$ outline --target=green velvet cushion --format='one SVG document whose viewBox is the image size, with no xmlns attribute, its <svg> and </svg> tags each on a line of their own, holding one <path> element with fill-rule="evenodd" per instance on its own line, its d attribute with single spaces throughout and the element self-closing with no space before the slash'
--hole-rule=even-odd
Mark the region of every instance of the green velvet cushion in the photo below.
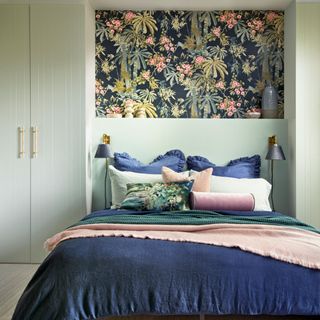
<svg viewBox="0 0 320 320">
<path fill-rule="evenodd" d="M 188 180 L 187 182 L 165 183 L 160 182 L 156 183 L 143 183 L 127 184 L 127 192 L 125 200 L 121 204 L 121 208 L 133 210 L 160 210 L 164 211 L 183 210 L 189 209 L 189 195 L 193 182 Z"/>
</svg>

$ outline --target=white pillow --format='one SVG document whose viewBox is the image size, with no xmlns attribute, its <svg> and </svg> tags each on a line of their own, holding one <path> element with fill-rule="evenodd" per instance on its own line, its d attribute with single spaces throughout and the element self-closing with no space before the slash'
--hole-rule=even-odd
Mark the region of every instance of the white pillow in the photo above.
<svg viewBox="0 0 320 320">
<path fill-rule="evenodd" d="M 139 173 L 124 171 L 117 170 L 114 166 L 110 165 L 109 168 L 109 173 L 111 184 L 112 208 L 116 208 L 120 206 L 122 202 L 125 198 L 127 191 L 127 184 L 132 183 L 151 183 L 162 182 L 162 174 L 147 174 Z M 189 176 L 189 170 L 183 173 L 187 176 Z"/>
<path fill-rule="evenodd" d="M 127 191 L 127 183 L 149 183 L 162 182 L 162 174 L 144 174 L 132 172 L 122 171 L 117 170 L 114 166 L 110 165 L 109 168 L 109 174 L 111 182 L 112 208 L 119 207 L 121 203 L 125 198 Z"/>
<path fill-rule="evenodd" d="M 243 178 L 242 179 L 226 177 L 216 176 L 213 175 L 211 181 L 211 192 L 224 193 L 249 193 L 253 194 L 255 200 L 255 204 L 254 211 L 272 211 L 269 201 L 269 197 L 272 185 L 269 182 L 262 178 L 247 179 Z"/>
</svg>

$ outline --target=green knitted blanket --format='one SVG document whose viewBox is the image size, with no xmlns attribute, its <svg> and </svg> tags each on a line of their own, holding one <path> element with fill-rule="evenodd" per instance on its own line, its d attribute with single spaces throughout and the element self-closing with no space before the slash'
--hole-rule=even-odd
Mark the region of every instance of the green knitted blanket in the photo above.
<svg viewBox="0 0 320 320">
<path fill-rule="evenodd" d="M 71 227 L 88 224 L 100 224 L 104 223 L 113 224 L 147 224 L 170 225 L 194 225 L 217 224 L 225 223 L 230 224 L 247 224 L 270 225 L 284 226 L 307 230 L 320 234 L 320 230 L 319 230 L 296 219 L 288 216 L 271 214 L 262 216 L 260 215 L 253 215 L 246 216 L 223 214 L 211 211 L 187 210 L 189 211 L 177 211 L 153 212 L 145 214 L 120 214 L 88 217 L 85 218 Z"/>
</svg>

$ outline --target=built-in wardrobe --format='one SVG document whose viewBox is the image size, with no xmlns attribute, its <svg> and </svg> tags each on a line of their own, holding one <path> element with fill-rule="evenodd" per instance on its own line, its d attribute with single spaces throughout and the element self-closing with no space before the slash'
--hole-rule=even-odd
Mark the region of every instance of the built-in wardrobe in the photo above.
<svg viewBox="0 0 320 320">
<path fill-rule="evenodd" d="M 46 255 L 42 245 L 47 238 L 83 217 L 86 213 L 86 160 L 85 115 L 86 111 L 85 24 L 85 7 L 81 5 L 43 5 L 0 5 L 0 158 L 0 262 L 40 262 Z"/>
</svg>

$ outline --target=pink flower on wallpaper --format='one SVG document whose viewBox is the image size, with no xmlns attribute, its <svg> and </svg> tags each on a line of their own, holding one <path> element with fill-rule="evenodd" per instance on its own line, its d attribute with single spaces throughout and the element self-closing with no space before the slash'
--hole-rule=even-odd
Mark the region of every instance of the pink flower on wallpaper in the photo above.
<svg viewBox="0 0 320 320">
<path fill-rule="evenodd" d="M 218 105 L 218 109 L 220 110 L 224 110 L 226 112 L 226 116 L 228 117 L 232 117 L 238 110 L 238 104 L 240 103 L 235 103 L 237 102 L 233 100 L 228 98 L 226 98 Z"/>
<path fill-rule="evenodd" d="M 174 51 L 174 46 L 171 41 L 167 36 L 161 36 L 160 40 L 160 44 L 163 45 L 164 49 L 167 51 L 175 52 Z"/>
<path fill-rule="evenodd" d="M 234 80 L 232 80 L 231 84 L 231 88 L 234 88 L 232 89 L 240 87 L 241 85 L 238 81 Z"/>
<path fill-rule="evenodd" d="M 134 12 L 130 11 L 128 11 L 125 15 L 125 19 L 128 23 L 129 22 L 134 18 L 136 17 L 136 14 Z"/>
<path fill-rule="evenodd" d="M 195 59 L 195 64 L 200 65 L 198 64 L 202 64 L 205 60 L 206 59 L 202 56 L 197 56 Z"/>
<path fill-rule="evenodd" d="M 169 38 L 165 36 L 161 36 L 160 40 L 160 44 L 165 45 L 163 44 L 170 43 L 171 42 Z"/>
<path fill-rule="evenodd" d="M 255 35 L 258 32 L 263 32 L 264 30 L 264 22 L 262 20 L 258 19 L 254 19 L 248 22 L 247 23 L 247 24 L 251 30 L 251 34 Z"/>
<path fill-rule="evenodd" d="M 232 105 L 229 106 L 231 107 L 228 107 L 226 111 L 227 111 L 227 113 L 228 117 L 233 116 L 233 114 L 238 110 Z"/>
<path fill-rule="evenodd" d="M 225 85 L 223 81 L 220 81 L 216 83 L 215 86 L 216 88 L 221 89 L 225 89 Z"/>
<path fill-rule="evenodd" d="M 100 81 L 96 81 L 95 84 L 95 91 L 97 95 L 105 95 L 106 93 L 106 91 L 104 87 L 103 87 L 101 82 Z"/>
<path fill-rule="evenodd" d="M 226 100 L 225 98 L 224 101 L 219 104 L 218 108 L 224 110 L 226 107 L 226 102 L 225 104 Z"/>
<path fill-rule="evenodd" d="M 123 31 L 123 29 L 122 22 L 118 19 L 113 19 L 110 21 L 106 21 L 106 25 L 108 28 L 110 33 L 113 34 L 116 32 L 120 32 L 119 33 Z"/>
<path fill-rule="evenodd" d="M 146 44 L 150 45 L 154 45 L 154 40 L 152 36 L 148 36 L 146 39 Z"/>
<path fill-rule="evenodd" d="M 112 20 L 112 22 L 116 28 L 119 28 L 121 25 L 121 21 L 119 19 L 116 19 Z"/>
<path fill-rule="evenodd" d="M 266 18 L 268 22 L 273 22 L 274 20 L 275 19 L 279 16 L 276 12 L 272 11 L 271 11 L 267 13 Z"/>
<path fill-rule="evenodd" d="M 231 93 L 232 94 L 240 95 L 245 96 L 246 92 L 245 94 L 245 90 L 242 86 L 241 83 L 240 83 L 236 80 L 232 80 L 230 84 L 230 85 L 233 90 Z"/>
<path fill-rule="evenodd" d="M 183 79 L 184 77 L 185 76 L 192 76 L 193 72 L 192 69 L 192 65 L 190 64 L 184 63 L 179 66 L 177 66 L 177 69 L 180 74 L 184 76 L 182 77 Z"/>
<path fill-rule="evenodd" d="M 238 20 L 236 20 L 241 18 L 241 15 L 237 15 L 232 11 L 224 11 L 223 14 L 220 15 L 219 20 L 226 23 L 229 29 L 232 29 L 238 22 Z M 237 17 L 240 16 L 240 18 Z"/>
<path fill-rule="evenodd" d="M 213 35 L 219 38 L 220 38 L 221 34 L 221 27 L 219 26 L 220 27 L 216 27 L 212 29 L 212 31 Z"/>
<path fill-rule="evenodd" d="M 162 72 L 166 67 L 167 65 L 164 63 L 161 62 L 156 65 L 156 69 L 158 73 Z"/>
<path fill-rule="evenodd" d="M 165 61 L 165 57 L 164 56 L 159 54 L 155 54 L 148 60 L 148 64 L 152 66 L 155 66 L 158 73 L 159 73 L 165 69 L 167 65 L 166 65 Z"/>
<path fill-rule="evenodd" d="M 257 31 L 264 31 L 264 22 L 262 20 L 254 19 L 253 22 Z"/>
</svg>

